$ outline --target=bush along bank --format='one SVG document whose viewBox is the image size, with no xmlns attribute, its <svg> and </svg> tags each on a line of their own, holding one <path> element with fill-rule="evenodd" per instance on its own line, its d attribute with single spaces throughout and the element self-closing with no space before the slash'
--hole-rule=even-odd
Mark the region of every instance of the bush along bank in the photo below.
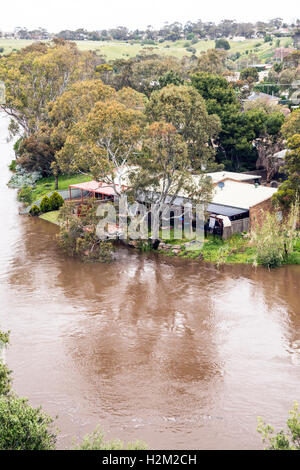
<svg viewBox="0 0 300 470">
<path fill-rule="evenodd" d="M 210 236 L 204 241 L 203 246 L 197 246 L 196 242 L 183 243 L 177 240 L 169 240 L 159 244 L 158 251 L 169 256 L 178 256 L 191 259 L 200 259 L 217 264 L 217 265 L 239 263 L 257 265 L 261 265 L 271 269 L 286 264 L 300 264 L 300 233 L 297 229 L 297 223 L 299 220 L 299 206 L 296 202 L 292 207 L 288 215 L 280 222 L 275 214 L 265 213 L 264 221 L 253 228 L 250 233 L 236 234 L 224 241 L 219 237 Z"/>
<path fill-rule="evenodd" d="M 32 206 L 29 212 L 30 216 L 37 216 L 41 214 L 41 213 L 45 213 L 58 210 L 64 204 L 64 200 L 61 195 L 56 192 L 53 192 L 50 197 L 46 196 L 43 197 L 41 201 L 39 206 L 36 204 Z"/>
<path fill-rule="evenodd" d="M 209 235 L 202 244 L 195 240 L 179 239 L 172 238 L 172 233 L 169 240 L 158 240 L 153 243 L 150 238 L 146 240 L 124 240 L 123 244 L 137 249 L 142 252 L 151 251 L 169 256 L 176 256 L 186 259 L 209 262 L 219 266 L 225 264 L 249 264 L 255 266 L 261 265 L 269 268 L 273 268 L 288 264 L 300 264 L 300 233 L 297 229 L 297 222 L 299 215 L 299 208 L 295 204 L 288 215 L 280 223 L 275 214 L 266 213 L 263 224 L 252 228 L 251 233 L 238 233 L 225 240 L 218 236 Z M 78 217 L 74 212 L 72 203 L 63 204 L 63 200 L 58 194 L 53 193 L 51 197 L 44 197 L 39 207 L 34 205 L 31 209 L 31 215 L 40 215 L 41 211 L 45 213 L 44 218 L 49 221 L 61 225 L 59 241 L 61 246 L 70 254 L 80 255 L 81 259 L 106 260 L 111 260 L 111 256 L 107 256 L 112 250 L 112 239 L 98 243 L 95 237 L 95 228 L 99 220 L 95 215 L 95 208 L 93 200 L 83 206 L 84 217 Z M 57 207 L 62 203 L 63 207 L 57 211 Z M 46 214 L 50 211 L 49 218 Z"/>
</svg>

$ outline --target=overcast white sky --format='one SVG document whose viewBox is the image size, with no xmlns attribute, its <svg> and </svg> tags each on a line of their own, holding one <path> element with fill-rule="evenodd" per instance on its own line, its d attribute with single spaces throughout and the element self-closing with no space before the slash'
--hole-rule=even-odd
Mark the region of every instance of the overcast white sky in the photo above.
<svg viewBox="0 0 300 470">
<path fill-rule="evenodd" d="M 44 27 L 52 32 L 57 32 L 63 29 L 76 29 L 82 27 L 88 30 L 96 30 L 124 25 L 131 29 L 136 28 L 143 28 L 150 24 L 156 27 L 162 26 L 166 21 L 171 22 L 178 21 L 182 23 L 199 19 L 206 21 L 213 21 L 217 22 L 223 19 L 234 19 L 238 21 L 249 21 L 266 20 L 277 17 L 281 17 L 286 21 L 291 21 L 300 17 L 300 0 L 286 0 L 282 2 L 274 0 L 252 0 L 248 2 L 239 0 L 152 0 L 25 0 L 5 0 L 1 1 L 0 31 L 10 31 L 17 26 L 24 26 L 30 29 Z"/>
</svg>

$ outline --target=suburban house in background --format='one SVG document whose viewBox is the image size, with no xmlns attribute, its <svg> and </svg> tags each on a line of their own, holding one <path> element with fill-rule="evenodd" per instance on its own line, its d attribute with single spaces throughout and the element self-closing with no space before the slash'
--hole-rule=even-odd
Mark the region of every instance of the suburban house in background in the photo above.
<svg viewBox="0 0 300 470">
<path fill-rule="evenodd" d="M 247 101 L 255 101 L 258 99 L 262 99 L 274 104 L 278 104 L 281 99 L 281 98 L 276 96 L 267 94 L 268 93 L 256 92 L 252 92 L 247 99 Z"/>
<path fill-rule="evenodd" d="M 279 48 L 277 48 L 274 53 L 274 57 L 277 63 L 278 62 L 282 62 L 285 57 L 286 57 L 294 51 L 295 50 L 291 48 L 287 48 L 281 47 Z"/>
</svg>

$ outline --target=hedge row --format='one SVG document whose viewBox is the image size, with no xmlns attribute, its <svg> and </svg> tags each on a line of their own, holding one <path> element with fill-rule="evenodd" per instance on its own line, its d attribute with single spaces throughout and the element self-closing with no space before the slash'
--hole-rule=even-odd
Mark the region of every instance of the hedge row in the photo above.
<svg viewBox="0 0 300 470">
<path fill-rule="evenodd" d="M 43 197 L 40 204 L 40 207 L 36 206 L 38 205 L 33 205 L 29 211 L 30 215 L 35 216 L 39 215 L 41 213 L 45 213 L 51 211 L 57 210 L 64 204 L 64 200 L 61 195 L 54 191 L 50 197 L 46 196 Z"/>
</svg>

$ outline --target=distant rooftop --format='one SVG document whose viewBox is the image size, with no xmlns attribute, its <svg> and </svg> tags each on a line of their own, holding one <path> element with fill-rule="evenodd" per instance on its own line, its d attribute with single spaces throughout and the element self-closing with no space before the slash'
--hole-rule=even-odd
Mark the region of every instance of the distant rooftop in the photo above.
<svg viewBox="0 0 300 470">
<path fill-rule="evenodd" d="M 214 184 L 225 179 L 232 179 L 238 181 L 248 181 L 261 178 L 261 176 L 249 174 L 240 173 L 236 172 L 222 171 L 217 172 L 207 173 L 207 175 L 211 177 L 213 185 Z"/>
<path fill-rule="evenodd" d="M 258 92 L 260 93 L 254 92 L 252 92 L 247 99 L 249 100 L 247 101 L 253 101 L 257 99 L 266 99 L 270 100 L 279 101 L 281 100 L 281 98 L 273 95 L 270 95 L 266 93 Z"/>
</svg>

